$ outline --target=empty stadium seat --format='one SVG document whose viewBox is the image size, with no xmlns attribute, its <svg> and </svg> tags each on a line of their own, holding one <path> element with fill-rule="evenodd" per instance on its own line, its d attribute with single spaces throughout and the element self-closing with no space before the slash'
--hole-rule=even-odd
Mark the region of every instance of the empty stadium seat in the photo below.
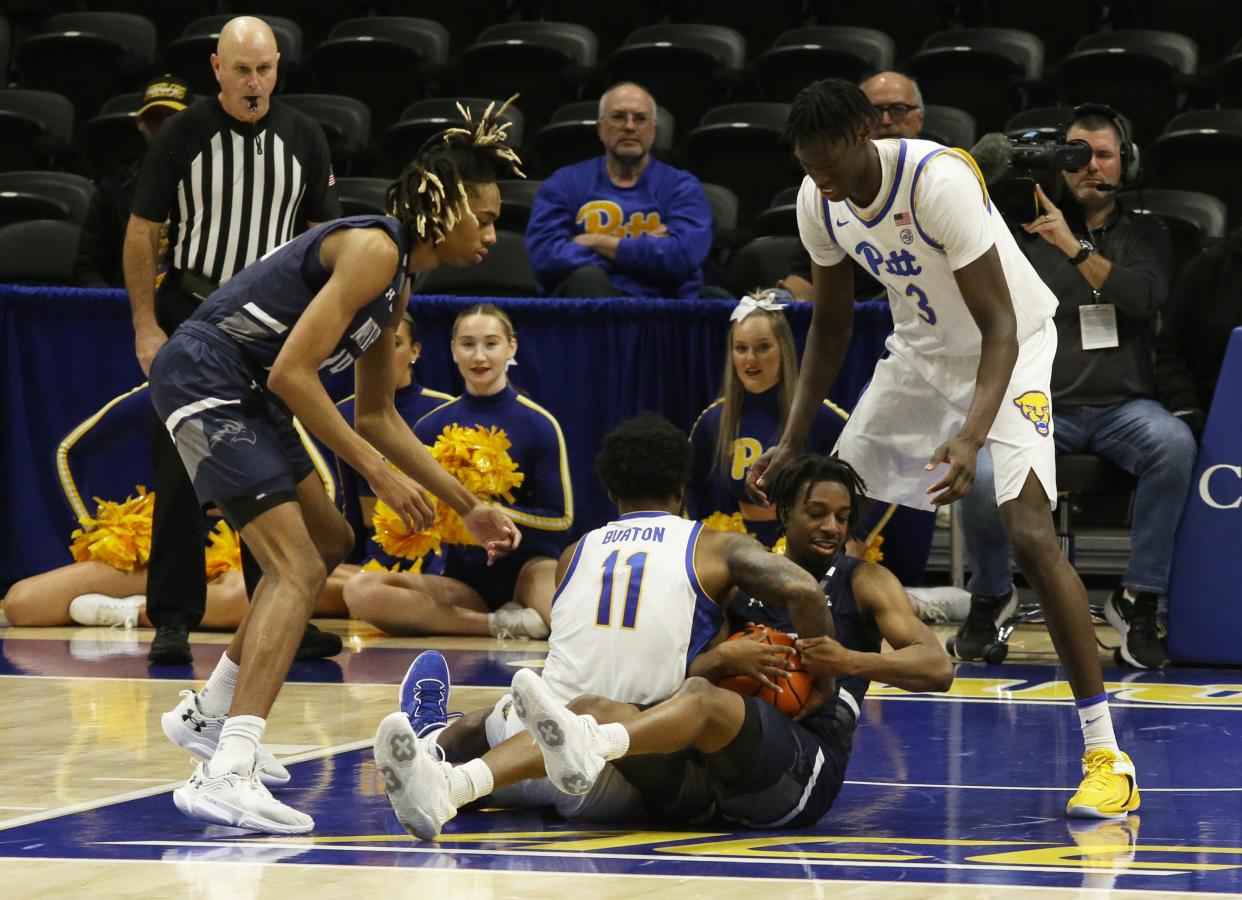
<svg viewBox="0 0 1242 900">
<path fill-rule="evenodd" d="M 347 20 L 334 27 L 328 39 L 313 49 L 306 79 L 317 91 L 354 97 L 366 103 L 372 111 L 372 130 L 378 133 L 397 120 L 400 111 L 414 101 L 428 95 L 448 58 L 449 38 L 447 30 L 437 22 L 411 17 L 382 16 Z"/>
<path fill-rule="evenodd" d="M 1207 193 L 1223 200 L 1229 210 L 1232 225 L 1242 223 L 1242 180 L 1238 176 L 1238 160 L 1242 158 L 1242 109 L 1190 111 L 1176 116 L 1168 122 L 1165 131 L 1151 144 L 1147 155 L 1155 182 L 1161 187 Z"/>
<path fill-rule="evenodd" d="M 579 97 L 581 86 L 593 73 L 598 58 L 598 42 L 593 32 L 581 24 L 565 22 L 507 22 L 488 27 L 481 32 L 475 43 L 461 53 L 463 79 L 468 90 L 478 96 L 497 96 L 507 98 L 516 92 L 530 127 L 538 127 L 546 123 L 556 108 Z"/>
<path fill-rule="evenodd" d="M 1195 42 L 1202 60 L 1215 61 L 1225 56 L 1233 45 L 1242 38 L 1242 5 L 1231 0 L 1127 0 L 1118 10 L 1118 27 L 1126 29 L 1146 29 L 1170 31 L 1185 35 Z"/>
<path fill-rule="evenodd" d="M 37 219 L 55 219 L 79 225 L 83 224 L 95 188 L 89 179 L 73 173 L 45 171 L 17 171 L 0 173 L 0 226 Z"/>
<path fill-rule="evenodd" d="M 601 54 L 609 52 L 619 45 L 630 32 L 650 22 L 647 0 L 550 0 L 531 0 L 523 4 L 527 10 L 526 18 L 580 24 L 590 29 L 597 37 Z"/>
<path fill-rule="evenodd" d="M 1179 107 L 1185 80 L 1194 75 L 1198 62 L 1197 47 L 1190 38 L 1171 32 L 1125 30 L 1088 35 L 1078 42 L 1074 51 L 1059 63 L 1057 75 L 1063 102 L 1067 105 L 1089 102 L 1105 103 L 1126 115 L 1134 125 L 1134 138 L 1141 144 L 1150 141 Z"/>
<path fill-rule="evenodd" d="M 758 236 L 780 235 L 798 237 L 799 233 L 797 222 L 797 198 L 801 187 L 796 186 L 783 189 L 774 197 L 768 207 L 759 214 L 755 221 L 754 234 Z"/>
<path fill-rule="evenodd" d="M 1223 105 L 1227 107 L 1242 107 L 1242 41 L 1233 48 L 1232 53 L 1216 68 L 1215 77 L 1217 93 Z"/>
<path fill-rule="evenodd" d="M 420 276 L 414 286 L 414 292 L 421 294 L 442 294 L 507 297 L 524 296 L 530 297 L 537 296 L 538 290 L 525 250 L 523 233 L 501 229 L 497 233 L 497 241 L 482 262 L 468 267 L 440 266 Z"/>
<path fill-rule="evenodd" d="M 624 44 L 609 57 L 606 67 L 611 81 L 638 80 L 649 90 L 659 105 L 668 109 L 677 121 L 685 123 L 697 121 L 707 109 L 724 103 L 742 79 L 746 55 L 746 41 L 740 33 L 721 25 L 648 25 L 631 33 Z"/>
<path fill-rule="evenodd" d="M 337 177 L 337 192 L 343 215 L 348 216 L 367 214 L 386 214 L 386 194 L 391 182 L 388 178 L 359 177 Z"/>
<path fill-rule="evenodd" d="M 759 90 L 766 99 L 788 103 L 804 86 L 818 79 L 836 76 L 857 84 L 876 72 L 889 70 L 893 67 L 895 48 L 892 38 L 878 29 L 847 26 L 819 26 L 789 30 L 779 35 L 771 48 L 762 53 L 755 62 L 755 75 Z"/>
<path fill-rule="evenodd" d="M 59 220 L 32 220 L 0 227 L 0 283 L 11 283 L 41 285 L 71 285 L 73 281 L 73 269 L 81 232 L 79 225 Z"/>
<path fill-rule="evenodd" d="M 965 28 L 931 34 L 924 43 L 923 49 L 906 60 L 903 68 L 918 81 L 925 102 L 951 105 L 969 112 L 983 131 L 998 131 L 1009 117 L 1026 103 L 1026 86 L 1042 77 L 1044 52 L 1042 41 L 1030 32 L 998 28 Z"/>
<path fill-rule="evenodd" d="M 1155 215 L 1162 219 L 1169 229 L 1172 247 L 1172 263 L 1169 286 L 1175 284 L 1185 263 L 1204 247 L 1209 240 L 1224 237 L 1227 229 L 1228 211 L 1223 201 L 1214 196 L 1194 191 L 1156 190 L 1133 190 L 1119 194 L 1117 198 L 1122 207 L 1133 213 Z"/>
<path fill-rule="evenodd" d="M 440 131 L 461 125 L 463 120 L 457 106 L 459 102 L 468 109 L 476 122 L 492 103 L 499 109 L 505 98 L 495 99 L 472 97 L 447 97 L 418 101 L 405 108 L 400 115 L 399 120 L 384 130 L 383 141 L 386 173 L 395 177 L 411 160 L 425 141 Z M 511 123 L 507 133 L 511 148 L 520 149 L 523 143 L 525 118 L 523 110 L 515 103 L 507 108 L 501 120 Z"/>
<path fill-rule="evenodd" d="M 602 155 L 603 149 L 597 129 L 599 104 L 597 100 L 587 100 L 564 105 L 553 112 L 550 122 L 538 131 L 534 138 L 534 170 L 547 177 L 559 168 Z M 672 115 L 665 107 L 657 106 L 657 127 L 651 153 L 658 158 L 667 158 L 672 151 L 675 133 L 675 123 Z"/>
<path fill-rule="evenodd" d="M 738 196 L 740 222 L 749 224 L 766 207 L 775 193 L 783 188 L 798 184 L 803 176 L 782 136 L 789 106 L 782 103 L 741 103 L 711 109 L 703 117 L 699 126 L 687 135 L 683 143 L 688 168 L 703 181 L 724 185 Z"/>
<path fill-rule="evenodd" d="M 861 26 L 879 29 L 891 36 L 895 42 L 898 60 L 905 59 L 920 49 L 927 35 L 956 26 L 960 23 L 961 0 L 888 0 L 884 3 L 868 3 L 855 0 L 810 0 L 810 7 L 815 23 L 822 25 L 843 26 Z"/>
<path fill-rule="evenodd" d="M 133 162 L 145 153 L 146 143 L 137 128 L 136 115 L 142 104 L 143 93 L 132 92 L 116 96 L 104 102 L 98 114 L 92 117 L 78 129 L 77 142 L 84 157 L 85 168 L 94 178 L 102 177 L 120 166 Z"/>
<path fill-rule="evenodd" d="M 1073 50 L 1075 42 L 1083 35 L 1100 30 L 1110 9 L 1108 4 L 1102 0 L 1041 0 L 1037 3 L 1019 2 L 1012 0 L 977 0 L 973 10 L 972 22 L 979 25 L 1022 30 L 1036 35 L 1044 43 L 1047 60 L 1058 60 Z"/>
<path fill-rule="evenodd" d="M 502 179 L 497 182 L 502 201 L 500 218 L 498 222 L 506 231 L 524 234 L 530 217 L 536 195 L 543 181 L 531 179 Z"/>
<path fill-rule="evenodd" d="M 725 186 L 704 181 L 701 186 L 707 198 L 711 211 L 713 223 L 712 255 L 719 261 L 735 246 L 739 232 L 739 202 L 735 192 Z"/>
<path fill-rule="evenodd" d="M 972 116 L 964 110 L 944 106 L 928 105 L 924 107 L 924 124 L 921 135 L 925 139 L 932 140 L 950 147 L 971 148 L 975 142 L 978 130 Z"/>
<path fill-rule="evenodd" d="M 60 93 L 73 103 L 78 117 L 84 119 L 96 113 L 107 98 L 136 88 L 154 59 L 156 36 L 155 26 L 144 17 L 127 13 L 83 12 L 54 15 L 45 20 L 39 31 L 22 41 L 15 53 L 18 82 L 22 87 Z"/>
<path fill-rule="evenodd" d="M 371 113 L 368 106 L 356 98 L 327 94 L 287 94 L 280 98 L 282 102 L 316 120 L 322 128 L 327 139 L 333 167 L 337 174 L 352 174 L 365 157 L 368 147 L 371 122 Z"/>
<path fill-rule="evenodd" d="M 725 286 L 738 297 L 754 289 L 774 286 L 778 280 L 789 274 L 789 262 L 794 253 L 803 250 L 800 238 L 788 236 L 766 236 L 753 239 L 735 252 L 730 261 L 725 279 Z"/>
<path fill-rule="evenodd" d="M 805 18 L 801 0 L 672 0 L 670 7 L 670 21 L 684 23 L 704 23 L 725 26 L 745 35 L 750 53 L 756 54 L 768 48 L 780 34 L 803 24 Z"/>
<path fill-rule="evenodd" d="M 68 154 L 73 131 L 74 107 L 68 98 L 52 92 L 11 88 L 0 92 L 0 171 L 42 168 L 54 165 Z"/>
</svg>

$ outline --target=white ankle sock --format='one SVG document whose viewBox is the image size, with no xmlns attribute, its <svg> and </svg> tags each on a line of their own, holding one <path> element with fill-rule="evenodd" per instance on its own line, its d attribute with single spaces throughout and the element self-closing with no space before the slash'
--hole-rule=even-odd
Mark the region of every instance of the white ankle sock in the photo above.
<svg viewBox="0 0 1242 900">
<path fill-rule="evenodd" d="M 623 757 L 629 749 L 630 743 L 630 736 L 628 731 L 622 723 L 610 723 L 598 726 L 598 732 L 604 745 L 601 749 L 601 755 L 607 760 L 613 760 Z"/>
<path fill-rule="evenodd" d="M 1115 738 L 1106 692 L 1093 697 L 1075 701 L 1084 739 L 1086 752 L 1098 748 L 1107 748 L 1115 751 L 1120 750 Z"/>
<path fill-rule="evenodd" d="M 199 708 L 205 715 L 216 717 L 227 714 L 233 695 L 239 671 L 239 665 L 231 660 L 225 652 L 221 657 L 204 687 L 197 695 Z"/>
<path fill-rule="evenodd" d="M 249 775 L 254 768 L 256 750 L 262 739 L 266 724 L 265 719 L 255 716 L 234 716 L 226 719 L 223 725 L 220 739 L 217 749 L 207 765 L 208 775 L 217 776 L 230 772 Z"/>
<path fill-rule="evenodd" d="M 491 792 L 493 788 L 493 775 L 490 769 L 482 759 L 473 759 L 462 765 L 452 768 L 449 773 L 450 799 L 455 807 L 459 808 Z"/>
</svg>

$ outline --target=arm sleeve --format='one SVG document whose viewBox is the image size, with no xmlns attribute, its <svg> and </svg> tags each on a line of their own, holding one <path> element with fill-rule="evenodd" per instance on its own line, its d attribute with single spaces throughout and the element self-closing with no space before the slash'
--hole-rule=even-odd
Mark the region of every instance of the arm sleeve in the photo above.
<svg viewBox="0 0 1242 900">
<path fill-rule="evenodd" d="M 341 217 L 342 213 L 331 165 L 329 149 L 322 128 L 312 121 L 305 129 L 307 144 L 310 149 L 309 170 L 307 174 L 307 189 L 302 206 L 302 218 L 307 224 L 327 221 Z"/>
<path fill-rule="evenodd" d="M 814 263 L 823 266 L 832 266 L 843 260 L 847 254 L 831 238 L 825 221 L 822 197 L 814 183 L 809 177 L 805 176 L 797 200 L 797 222 L 802 243 Z"/>
<path fill-rule="evenodd" d="M 501 508 L 519 525 L 534 530 L 558 534 L 568 532 L 573 523 L 573 498 L 570 480 L 568 457 L 562 432 L 554 419 L 535 410 L 530 410 L 528 427 L 538 429 L 537 452 L 533 474 L 535 489 L 530 505 L 514 505 Z"/>
<path fill-rule="evenodd" d="M 575 221 L 577 203 L 570 195 L 569 179 L 559 172 L 547 179 L 537 193 L 525 235 L 526 249 L 533 273 L 545 292 L 550 292 L 576 269 L 588 265 L 609 263 L 592 249 L 573 242 L 573 238 L 579 231 Z"/>
<path fill-rule="evenodd" d="M 1134 241 L 1126 248 L 1125 259 L 1110 258 L 1111 269 L 1099 292 L 1099 302 L 1114 304 L 1120 312 L 1140 320 L 1149 320 L 1158 313 L 1167 299 L 1171 254 L 1171 243 L 1167 227 L 1157 216 L 1131 216 L 1129 220 L 1135 230 Z"/>
<path fill-rule="evenodd" d="M 668 184 L 665 194 L 658 201 L 664 213 L 663 220 L 668 230 L 668 236 L 657 238 L 644 234 L 636 238 L 620 240 L 616 260 L 619 268 L 639 280 L 657 283 L 679 283 L 688 279 L 698 270 L 710 250 L 712 239 L 712 220 L 710 208 L 700 182 L 690 173 L 678 171 Z"/>
<path fill-rule="evenodd" d="M 1205 276 L 1210 268 L 1210 255 L 1202 254 L 1187 265 L 1182 274 L 1162 317 L 1162 326 L 1154 342 L 1154 378 L 1159 399 L 1171 411 L 1186 409 L 1205 409 L 1205 400 L 1199 396 L 1196 379 L 1189 360 L 1192 349 L 1195 301 L 1212 295 Z"/>
<path fill-rule="evenodd" d="M 182 129 L 175 128 L 180 117 L 175 115 L 158 131 L 147 151 L 138 177 L 131 207 L 131 213 L 152 222 L 165 222 L 175 198 L 177 185 L 176 168 L 176 140 Z"/>
<path fill-rule="evenodd" d="M 112 283 L 110 275 L 116 268 L 116 262 L 123 251 L 124 234 L 115 234 L 114 217 L 109 208 L 109 199 L 103 186 L 98 186 L 92 196 L 84 222 L 74 266 L 74 284 L 79 287 L 100 288 L 123 287 Z"/>
<path fill-rule="evenodd" d="M 711 423 L 719 421 L 712 414 L 715 408 L 714 404 L 702 412 L 691 429 L 690 438 L 692 457 L 691 477 L 687 485 L 685 500 L 687 513 L 691 519 L 701 519 L 716 510 L 710 508 L 712 501 L 710 485 L 714 459 L 713 458 L 716 430 Z"/>
<path fill-rule="evenodd" d="M 928 161 L 915 187 L 913 212 L 916 222 L 923 232 L 941 245 L 948 259 L 951 269 L 955 271 L 973 262 L 989 250 L 996 243 L 992 227 L 992 215 L 982 186 L 976 173 L 962 157 L 950 151 L 944 151 Z"/>
</svg>

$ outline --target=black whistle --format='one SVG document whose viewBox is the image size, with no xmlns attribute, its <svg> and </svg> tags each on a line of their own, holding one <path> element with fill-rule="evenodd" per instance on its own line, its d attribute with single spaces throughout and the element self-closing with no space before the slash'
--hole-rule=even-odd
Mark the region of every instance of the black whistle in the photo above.
<svg viewBox="0 0 1242 900">
<path fill-rule="evenodd" d="M 251 112 L 257 111 L 258 103 L 255 97 L 248 98 L 249 108 Z"/>
</svg>

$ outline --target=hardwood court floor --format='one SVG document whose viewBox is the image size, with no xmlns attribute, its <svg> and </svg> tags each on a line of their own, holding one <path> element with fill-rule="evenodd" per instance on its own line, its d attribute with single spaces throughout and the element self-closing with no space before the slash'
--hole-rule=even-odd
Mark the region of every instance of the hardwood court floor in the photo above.
<svg viewBox="0 0 1242 900">
<path fill-rule="evenodd" d="M 651 826 L 580 826 L 537 811 L 466 811 L 449 823 L 439 844 L 413 842 L 395 822 L 374 769 L 369 746 L 378 720 L 395 707 L 396 685 L 417 650 L 433 646 L 445 652 L 454 673 L 453 708 L 469 711 L 495 702 L 519 665 L 542 665 L 545 644 L 474 639 L 393 639 L 342 621 L 327 625 L 346 636 L 346 651 L 330 662 L 296 664 L 270 720 L 266 742 L 294 772 L 284 797 L 316 818 L 316 832 L 304 838 L 275 839 L 196 823 L 180 815 L 168 795 L 190 772 L 188 756 L 165 740 L 158 721 L 182 689 L 201 683 L 224 648 L 222 635 L 195 635 L 195 666 L 146 668 L 148 632 L 99 629 L 0 629 L 0 895 L 7 897 L 148 896 L 221 898 L 411 894 L 445 898 L 542 897 L 557 893 L 591 897 L 859 897 L 1178 896 L 1242 892 L 1242 787 L 1237 776 L 1242 740 L 1242 677 L 1236 672 L 1180 669 L 1141 673 L 1105 668 L 1119 737 L 1135 758 L 1143 794 L 1141 809 L 1125 820 L 1082 826 L 1062 817 L 1063 802 L 1078 779 L 1079 728 L 1043 628 L 1021 628 L 1005 666 L 960 665 L 954 691 L 948 696 L 911 695 L 875 685 L 864 708 L 845 787 L 829 815 L 815 829 L 786 833 L 652 830 Z M 1100 628 L 1101 639 L 1116 642 L 1112 629 Z"/>
</svg>

